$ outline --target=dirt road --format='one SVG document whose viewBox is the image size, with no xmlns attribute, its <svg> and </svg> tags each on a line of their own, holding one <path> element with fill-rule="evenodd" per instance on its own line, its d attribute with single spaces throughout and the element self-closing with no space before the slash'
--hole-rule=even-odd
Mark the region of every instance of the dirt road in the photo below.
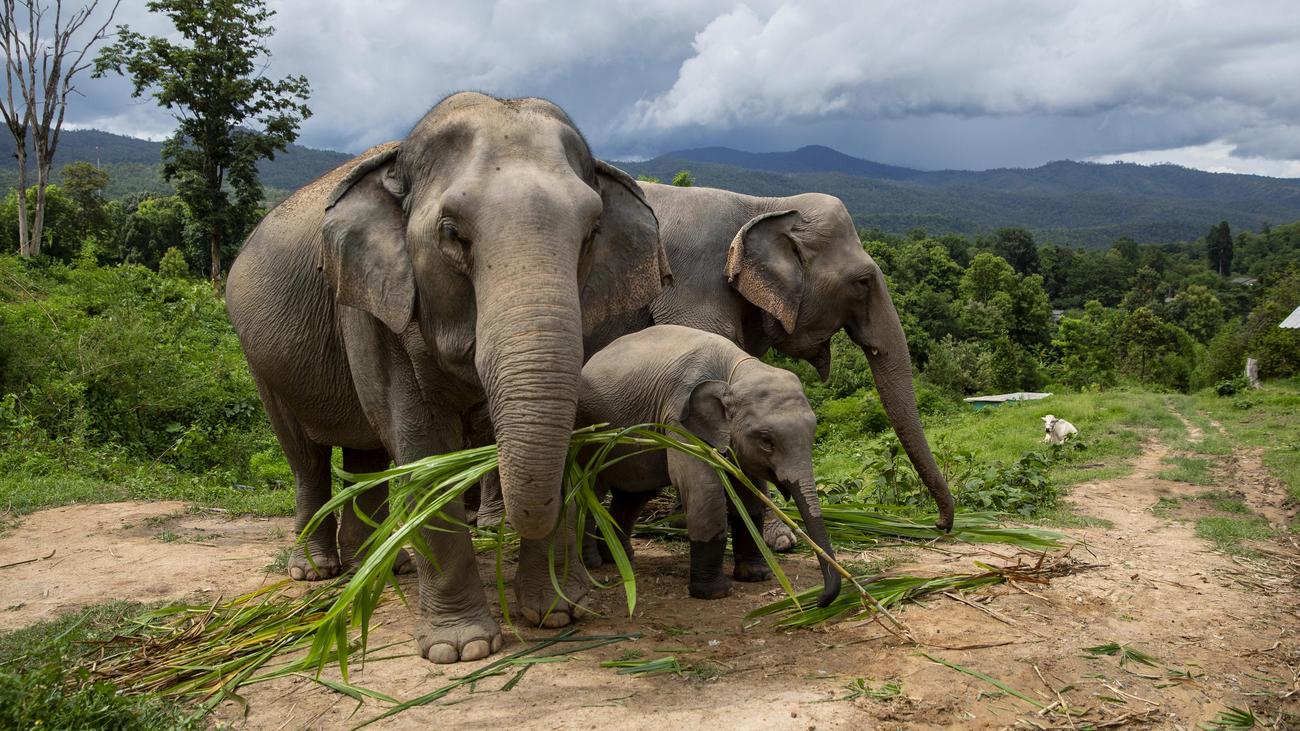
<svg viewBox="0 0 1300 731">
<path fill-rule="evenodd" d="M 743 626 L 745 612 L 776 597 L 775 584 L 739 585 L 733 597 L 706 603 L 686 598 L 686 558 L 679 547 L 637 542 L 639 608 L 629 620 L 617 589 L 595 595 L 589 605 L 603 616 L 582 621 L 583 634 L 642 632 L 642 638 L 579 654 L 566 662 L 534 666 L 509 692 L 499 692 L 510 676 L 492 678 L 377 725 L 392 728 L 760 728 L 769 729 L 1082 728 L 1086 719 L 1138 728 L 1193 729 L 1231 706 L 1250 707 L 1282 729 L 1299 722 L 1300 702 L 1300 608 L 1295 571 L 1300 558 L 1290 540 L 1263 541 L 1253 559 L 1225 555 L 1194 534 L 1191 509 L 1154 511 L 1159 498 L 1197 495 L 1211 488 L 1157 479 L 1167 449 L 1152 442 L 1127 477 L 1078 485 L 1069 497 L 1081 514 L 1107 521 L 1101 526 L 1065 530 L 1078 545 L 1073 554 L 1099 566 L 1056 579 L 1048 587 L 1002 587 L 956 599 L 939 596 L 900 613 L 919 646 L 868 622 L 846 622 L 816 631 L 777 631 L 767 624 Z M 0 541 L 1 563 L 54 553 L 54 557 L 0 570 L 4 591 L 0 628 L 14 628 L 95 602 L 124 598 L 142 600 L 235 594 L 280 577 L 265 570 L 288 540 L 288 520 L 229 519 L 214 513 L 185 513 L 180 504 L 152 503 L 68 507 L 37 513 Z M 362 706 L 301 677 L 245 688 L 248 710 L 228 702 L 218 717 L 238 728 L 348 728 L 384 709 L 378 702 Z M 436 667 L 412 655 L 375 662 L 353 673 L 353 682 L 402 699 L 418 696 L 483 663 Z M 1275 524 L 1287 519 L 1279 485 L 1263 471 L 1257 455 L 1240 451 L 1219 461 L 1216 490 L 1234 492 Z M 977 559 L 999 564 L 1010 548 L 957 545 L 947 553 L 908 549 L 896 571 L 915 573 L 969 571 Z M 629 677 L 598 665 L 632 650 L 653 658 L 666 649 L 690 669 L 680 676 Z M 407 638 L 408 610 L 393 602 L 379 613 L 373 647 Z M 1135 648 L 1157 658 L 1153 666 L 1084 651 L 1111 642 Z M 922 656 L 922 652 L 992 677 L 1033 700 L 1033 704 Z M 815 562 L 806 556 L 786 560 L 786 572 L 803 587 L 819 581 Z M 849 689 L 858 678 L 880 698 Z M 881 550 L 842 558 L 879 561 Z M 492 558 L 482 558 L 483 577 L 493 577 Z M 523 631 L 524 638 L 544 638 L 549 632 Z M 511 638 L 507 651 L 523 646 Z"/>
</svg>

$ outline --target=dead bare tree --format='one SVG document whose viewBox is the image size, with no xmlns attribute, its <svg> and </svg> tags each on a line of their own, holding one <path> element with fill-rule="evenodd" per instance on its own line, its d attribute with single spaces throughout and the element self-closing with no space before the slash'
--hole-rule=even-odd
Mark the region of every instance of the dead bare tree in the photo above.
<svg viewBox="0 0 1300 731">
<path fill-rule="evenodd" d="M 3 4 L 3 17 L 0 21 L 0 46 L 5 52 L 5 94 L 0 104 L 5 124 L 14 139 L 18 170 L 19 251 L 22 256 L 33 257 L 40 253 L 45 207 L 45 196 L 69 97 L 75 90 L 75 77 L 94 63 L 86 57 L 93 46 L 105 37 L 121 1 L 115 0 L 104 22 L 97 28 L 87 25 L 97 10 L 100 0 L 94 0 L 65 16 L 62 0 L 53 0 L 53 27 L 44 26 L 52 6 L 41 0 L 0 0 Z M 36 163 L 35 203 L 30 215 L 27 204 L 27 167 L 29 144 Z M 87 36 L 82 30 L 95 29 Z"/>
</svg>

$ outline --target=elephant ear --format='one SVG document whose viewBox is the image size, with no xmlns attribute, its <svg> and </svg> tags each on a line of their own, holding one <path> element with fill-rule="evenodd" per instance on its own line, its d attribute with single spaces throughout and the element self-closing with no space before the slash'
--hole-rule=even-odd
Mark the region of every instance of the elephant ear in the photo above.
<svg viewBox="0 0 1300 731">
<path fill-rule="evenodd" d="M 727 382 L 715 380 L 707 380 L 701 382 L 694 387 L 686 400 L 678 420 L 684 428 L 717 449 L 724 450 L 730 447 L 730 425 L 725 399 L 728 388 Z"/>
<path fill-rule="evenodd" d="M 632 178 L 621 170 L 597 159 L 596 169 L 603 209 L 598 229 L 581 264 L 579 276 L 584 335 L 590 336 L 606 321 L 634 312 L 648 305 L 673 280 L 667 258 L 660 241 L 658 222 L 653 210 Z"/>
<path fill-rule="evenodd" d="M 729 248 L 726 269 L 727 281 L 750 302 L 776 318 L 787 333 L 793 333 L 797 321 L 804 288 L 804 270 L 793 228 L 803 220 L 797 210 L 788 210 L 761 214 L 747 222 L 736 234 Z"/>
<path fill-rule="evenodd" d="M 390 173 L 397 145 L 393 143 L 369 151 L 352 164 L 331 194 L 324 218 L 322 239 L 324 267 L 338 303 L 370 312 L 395 333 L 400 333 L 414 317 L 415 283 L 405 235 L 405 219 L 400 199 L 394 194 L 395 182 L 384 180 Z"/>
</svg>

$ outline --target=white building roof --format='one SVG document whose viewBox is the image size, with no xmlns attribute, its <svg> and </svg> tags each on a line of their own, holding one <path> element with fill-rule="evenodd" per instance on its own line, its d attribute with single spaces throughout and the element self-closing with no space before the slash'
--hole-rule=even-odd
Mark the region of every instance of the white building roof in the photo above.
<svg viewBox="0 0 1300 731">
<path fill-rule="evenodd" d="M 1300 306 L 1281 322 L 1279 326 L 1283 328 L 1294 329 L 1300 329 Z"/>
<path fill-rule="evenodd" d="M 1012 401 L 1035 400 L 1045 398 L 1052 395 L 1051 393 L 1029 392 L 1016 392 L 1004 394 L 979 396 L 969 397 L 962 400 L 968 403 L 1000 403 Z"/>
</svg>

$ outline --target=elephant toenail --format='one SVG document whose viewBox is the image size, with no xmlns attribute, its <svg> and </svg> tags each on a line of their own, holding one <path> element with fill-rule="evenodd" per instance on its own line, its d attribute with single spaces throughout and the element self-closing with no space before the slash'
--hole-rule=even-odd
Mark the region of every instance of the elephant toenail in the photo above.
<svg viewBox="0 0 1300 731">
<path fill-rule="evenodd" d="M 480 639 L 470 641 L 465 645 L 460 654 L 461 661 L 468 661 L 481 659 L 485 657 L 489 654 L 489 643 L 485 640 Z"/>
<path fill-rule="evenodd" d="M 457 662 L 459 657 L 455 649 L 452 645 L 445 643 L 438 643 L 429 647 L 425 654 L 427 659 L 433 663 L 442 664 L 447 664 Z"/>
</svg>

